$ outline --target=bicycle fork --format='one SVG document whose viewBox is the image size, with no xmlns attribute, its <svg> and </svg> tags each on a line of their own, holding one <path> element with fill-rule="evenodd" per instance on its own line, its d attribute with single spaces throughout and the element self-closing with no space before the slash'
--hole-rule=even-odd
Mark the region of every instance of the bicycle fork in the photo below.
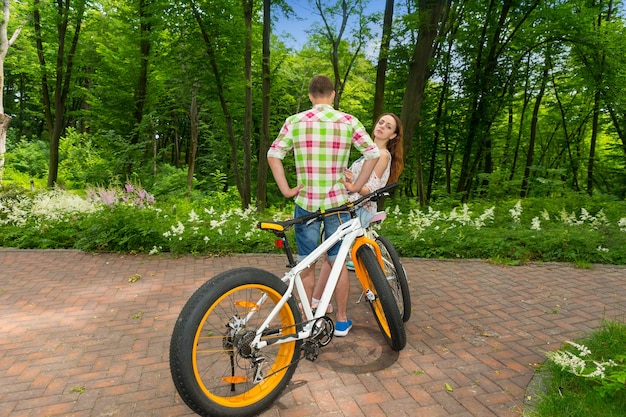
<svg viewBox="0 0 626 417">
<path fill-rule="evenodd" d="M 377 243 L 372 239 L 364 235 L 363 236 L 357 237 L 353 245 L 351 252 L 352 262 L 353 260 L 356 275 L 363 289 L 363 293 L 357 302 L 358 304 L 364 295 L 367 300 L 371 302 L 375 301 L 375 296 L 369 287 L 370 287 L 370 282 L 367 278 L 369 275 L 362 262 L 357 256 L 358 251 L 363 245 L 368 245 L 374 249 L 378 261 L 382 268 L 384 266 L 381 252 Z"/>
</svg>

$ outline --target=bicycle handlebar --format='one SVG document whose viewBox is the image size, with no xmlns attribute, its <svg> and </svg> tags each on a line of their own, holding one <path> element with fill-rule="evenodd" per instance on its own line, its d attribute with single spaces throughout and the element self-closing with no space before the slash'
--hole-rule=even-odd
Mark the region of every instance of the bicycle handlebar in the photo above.
<svg viewBox="0 0 626 417">
<path fill-rule="evenodd" d="M 340 206 L 326 210 L 318 210 L 307 215 L 283 221 L 260 222 L 256 224 L 258 228 L 264 230 L 271 230 L 275 232 L 281 232 L 286 230 L 294 225 L 303 223 L 321 218 L 326 215 L 335 213 L 348 211 L 352 212 L 363 203 L 367 201 L 377 201 L 384 197 L 389 195 L 389 192 L 397 187 L 399 183 L 393 183 L 372 192 L 352 202 L 348 202 Z"/>
</svg>

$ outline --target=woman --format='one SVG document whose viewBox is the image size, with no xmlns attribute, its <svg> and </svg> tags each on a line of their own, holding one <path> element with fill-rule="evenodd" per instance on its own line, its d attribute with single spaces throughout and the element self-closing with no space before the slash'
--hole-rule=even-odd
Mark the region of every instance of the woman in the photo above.
<svg viewBox="0 0 626 417">
<path fill-rule="evenodd" d="M 380 151 L 380 157 L 370 177 L 366 183 L 358 193 L 349 194 L 349 199 L 353 201 L 364 195 L 368 194 L 379 189 L 388 184 L 396 183 L 403 169 L 403 145 L 402 141 L 403 131 L 402 125 L 400 119 L 394 113 L 385 113 L 380 116 L 375 123 L 373 133 L 374 141 Z M 344 171 L 347 182 L 353 182 L 358 176 L 365 159 L 361 157 L 354 162 L 350 168 Z M 369 201 L 364 207 L 366 213 L 361 213 L 361 218 L 363 223 L 363 227 L 368 227 L 370 218 L 377 213 L 377 203 Z"/>
<path fill-rule="evenodd" d="M 380 151 L 380 156 L 368 180 L 358 193 L 349 194 L 349 199 L 353 200 L 377 190 L 388 184 L 396 183 L 404 167 L 403 154 L 403 128 L 399 117 L 392 113 L 383 113 L 376 121 L 372 134 L 375 143 Z M 325 286 L 330 272 L 330 263 L 326 260 L 322 265 L 319 279 L 315 287 L 312 298 L 312 308 L 316 308 Z M 377 212 L 377 202 L 369 202 L 358 210 L 363 226 L 367 227 L 371 219 Z M 353 182 L 358 177 L 365 159 L 361 157 L 354 162 L 349 169 L 344 170 L 346 182 Z M 332 305 L 328 306 L 327 313 L 333 312 Z M 349 329 L 343 334 L 334 334 L 338 336 L 346 336 Z"/>
</svg>

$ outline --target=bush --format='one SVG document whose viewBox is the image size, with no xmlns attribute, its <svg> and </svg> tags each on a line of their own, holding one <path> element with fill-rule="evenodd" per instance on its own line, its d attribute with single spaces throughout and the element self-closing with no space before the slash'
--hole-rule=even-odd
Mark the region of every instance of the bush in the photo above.
<svg viewBox="0 0 626 417">
<path fill-rule="evenodd" d="M 31 193 L 14 187 L 2 187 L 0 194 L 0 245 L 22 247 L 63 247 L 94 251 L 133 252 L 157 253 L 161 252 L 213 254 L 240 252 L 254 253 L 275 251 L 273 234 L 256 229 L 256 222 L 273 218 L 288 218 L 292 216 L 293 206 L 272 209 L 260 214 L 251 209 L 241 210 L 239 197 L 234 187 L 227 191 L 195 192 L 188 198 L 172 195 L 165 200 L 159 200 L 139 185 L 128 183 L 123 186 L 89 188 L 86 198 L 61 190 Z M 436 258 L 479 258 L 514 264 L 530 261 L 570 262 L 582 265 L 593 263 L 626 264 L 626 216 L 626 204 L 622 201 L 590 199 L 588 207 L 575 206 L 570 198 L 546 200 L 532 199 L 520 201 L 480 202 L 458 206 L 436 206 L 421 208 L 412 199 L 389 200 L 387 220 L 380 227 L 380 232 L 391 240 L 402 256 Z"/>
<path fill-rule="evenodd" d="M 575 342 L 567 342 L 560 350 L 545 353 L 548 359 L 537 373 L 545 382 L 546 390 L 541 395 L 529 416 L 539 417 L 558 416 L 584 417 L 591 416 L 620 417 L 626 414 L 626 356 L 624 348 L 626 344 L 626 324 L 618 322 L 604 322 L 602 327 L 587 337 Z"/>
<path fill-rule="evenodd" d="M 49 157 L 49 146 L 46 142 L 39 140 L 32 141 L 20 140 L 16 144 L 8 146 L 5 165 L 7 169 L 12 169 L 17 172 L 23 173 L 33 178 L 42 178 L 46 176 L 48 171 Z"/>
</svg>

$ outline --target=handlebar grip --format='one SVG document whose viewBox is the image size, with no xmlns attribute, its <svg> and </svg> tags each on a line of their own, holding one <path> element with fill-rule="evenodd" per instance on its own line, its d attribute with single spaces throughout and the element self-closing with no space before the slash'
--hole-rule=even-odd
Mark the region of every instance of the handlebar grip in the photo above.
<svg viewBox="0 0 626 417">
<path fill-rule="evenodd" d="M 283 231 L 285 229 L 283 225 L 277 223 L 267 222 L 258 222 L 257 224 L 257 228 L 264 230 Z"/>
</svg>

